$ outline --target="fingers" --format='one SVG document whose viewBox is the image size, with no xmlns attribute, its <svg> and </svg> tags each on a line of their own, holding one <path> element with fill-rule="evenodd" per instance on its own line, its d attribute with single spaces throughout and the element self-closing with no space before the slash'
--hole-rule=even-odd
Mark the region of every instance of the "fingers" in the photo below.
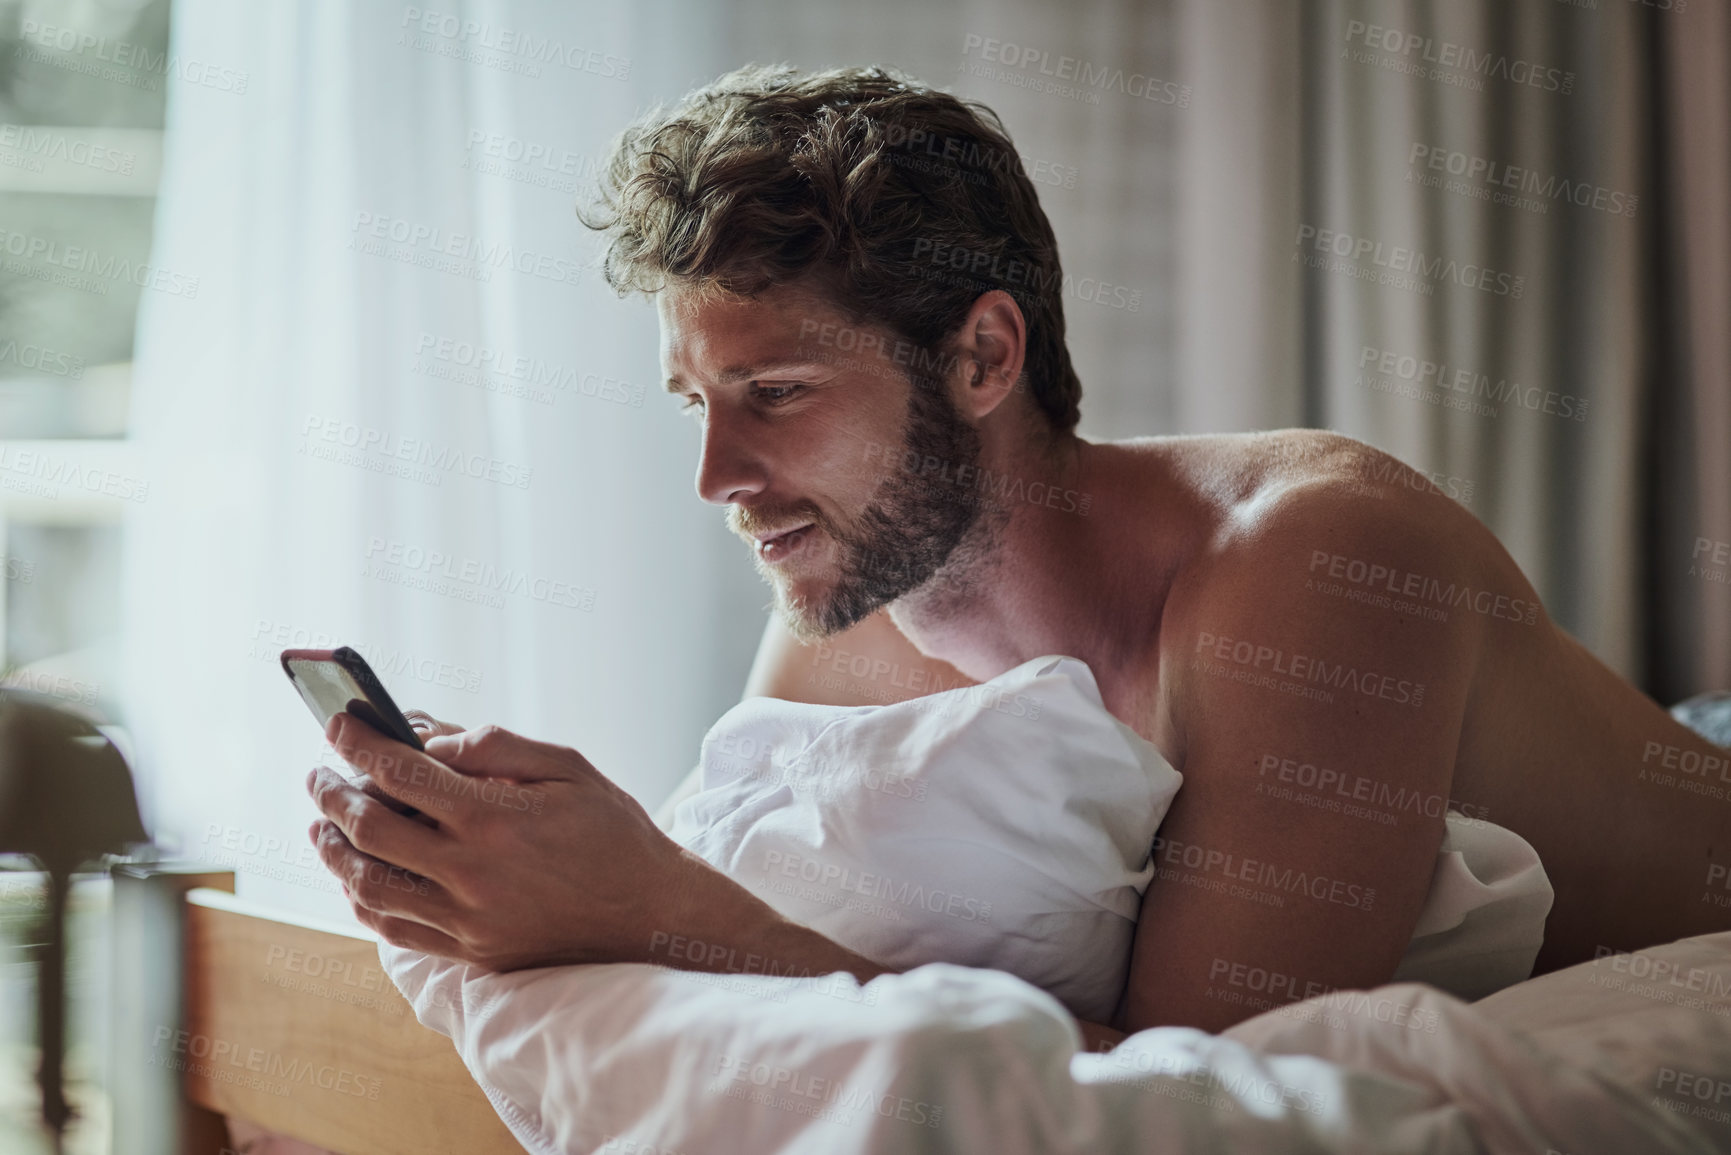
<svg viewBox="0 0 1731 1155">
<path fill-rule="evenodd" d="M 430 930 L 448 915 L 448 901 L 443 891 L 426 877 L 379 859 L 358 849 L 334 822 L 318 819 L 309 829 L 309 835 L 322 861 L 343 886 L 358 918 L 366 925 L 373 926 L 372 919 L 385 917 L 412 922 Z"/>
<path fill-rule="evenodd" d="M 423 742 L 430 736 L 438 736 L 460 733 L 465 729 L 461 725 L 436 719 L 426 712 L 418 709 L 404 710 L 404 717 L 422 738 Z"/>
<path fill-rule="evenodd" d="M 473 781 L 442 763 L 436 756 L 416 750 L 376 731 L 345 712 L 334 715 L 326 736 L 338 754 L 391 797 L 421 810 L 442 824 L 461 823 L 466 798 L 476 793 Z M 429 741 L 449 741 L 454 739 L 436 737 Z"/>
<path fill-rule="evenodd" d="M 596 773 L 593 766 L 574 750 L 525 738 L 493 724 L 455 734 L 438 736 L 427 741 L 427 753 L 453 769 L 465 774 L 511 779 L 519 781 L 568 780 L 579 775 Z"/>
<path fill-rule="evenodd" d="M 347 843 L 373 859 L 405 866 L 430 877 L 436 874 L 443 841 L 438 834 L 420 822 L 397 813 L 328 767 L 317 767 L 308 775 L 307 788 L 319 810 L 340 830 Z"/>
<path fill-rule="evenodd" d="M 472 961 L 464 956 L 462 945 L 449 935 L 435 928 L 416 922 L 378 913 L 356 906 L 356 919 L 390 945 L 465 962 Z"/>
</svg>

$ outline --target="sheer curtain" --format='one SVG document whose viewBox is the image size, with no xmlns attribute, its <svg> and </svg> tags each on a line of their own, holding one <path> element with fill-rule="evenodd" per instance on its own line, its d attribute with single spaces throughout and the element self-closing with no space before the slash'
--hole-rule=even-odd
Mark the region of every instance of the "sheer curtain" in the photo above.
<svg viewBox="0 0 1731 1155">
<path fill-rule="evenodd" d="M 651 804 L 690 766 L 701 733 L 738 694 L 767 599 L 717 511 L 694 499 L 695 428 L 660 397 L 654 309 L 615 298 L 587 267 L 593 244 L 573 216 L 573 182 L 589 177 L 608 138 L 651 98 L 679 92 L 715 68 L 664 38 L 615 5 L 468 5 L 444 20 L 402 6 L 178 0 L 175 51 L 249 73 L 245 94 L 177 85 L 172 93 L 155 260 L 201 277 L 196 301 L 147 302 L 140 323 L 132 429 L 144 452 L 151 494 L 128 531 L 125 556 L 126 718 L 136 738 L 142 800 L 157 837 L 193 856 L 237 867 L 242 894 L 310 913 L 348 917 L 304 834 L 314 812 L 302 785 L 324 742 L 275 659 L 284 646 L 357 645 L 401 703 L 470 725 L 490 721 L 574 747 Z"/>
<path fill-rule="evenodd" d="M 126 716 L 136 738 L 147 822 L 186 854 L 237 867 L 242 894 L 332 918 L 348 912 L 305 841 L 313 811 L 301 783 L 324 743 L 275 662 L 280 648 L 350 643 L 367 654 L 399 701 L 469 725 L 488 720 L 574 747 L 651 805 L 691 766 L 702 733 L 738 696 L 769 601 L 744 551 L 692 492 L 697 430 L 660 397 L 654 310 L 614 298 L 586 266 L 594 247 L 572 215 L 573 188 L 591 176 L 608 139 L 637 112 L 750 60 L 811 67 L 887 62 L 992 105 L 1003 115 L 1040 187 L 1065 253 L 1071 338 L 1088 391 L 1084 429 L 1095 436 L 1161 432 L 1171 414 L 1168 143 L 1181 110 L 1171 81 L 1168 5 L 1106 0 L 1084 22 L 1031 2 L 823 8 L 765 0 L 706 5 L 660 0 L 634 6 L 480 3 L 442 5 L 443 17 L 405 6 L 179 1 L 176 51 L 249 73 L 244 95 L 177 85 L 171 96 L 156 261 L 201 276 L 197 301 L 148 302 L 141 319 L 132 428 L 145 453 L 152 495 L 127 532 Z M 988 39 L 1128 76 L 1090 98 L 1036 92 L 1034 58 L 988 61 Z"/>
</svg>

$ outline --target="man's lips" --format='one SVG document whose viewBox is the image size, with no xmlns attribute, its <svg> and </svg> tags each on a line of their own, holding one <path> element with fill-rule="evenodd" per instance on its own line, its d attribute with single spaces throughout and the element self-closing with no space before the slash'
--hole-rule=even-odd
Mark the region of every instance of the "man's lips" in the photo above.
<svg viewBox="0 0 1731 1155">
<path fill-rule="evenodd" d="M 785 529 L 766 532 L 752 535 L 760 552 L 769 544 L 799 530 L 814 524 L 809 522 L 791 526 Z"/>
<path fill-rule="evenodd" d="M 758 539 L 757 550 L 759 559 L 766 564 L 778 564 L 800 550 L 815 527 L 815 523 L 808 523 Z"/>
</svg>

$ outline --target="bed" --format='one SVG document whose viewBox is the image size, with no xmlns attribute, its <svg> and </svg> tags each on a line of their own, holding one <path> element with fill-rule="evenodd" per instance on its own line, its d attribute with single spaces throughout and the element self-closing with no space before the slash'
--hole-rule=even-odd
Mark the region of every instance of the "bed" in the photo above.
<svg viewBox="0 0 1731 1155">
<path fill-rule="evenodd" d="M 756 976 L 697 976 L 651 967 L 554 968 L 497 976 L 386 947 L 357 932 L 286 917 L 235 898 L 230 877 L 133 869 L 119 929 L 144 893 L 178 906 L 179 1024 L 134 1022 L 133 1033 L 151 1048 L 151 1070 L 174 1072 L 162 1087 L 180 1151 L 222 1155 L 224 1116 L 241 1132 L 268 1131 L 346 1155 L 602 1150 L 614 1155 L 714 1151 L 1092 1150 L 1377 1151 L 1731 1151 L 1731 934 L 1706 936 L 1581 964 L 1468 1004 L 1412 983 L 1352 996 L 1342 992 L 1254 1018 L 1219 1037 L 1173 1028 L 1139 1034 L 1109 1055 L 1077 1055 L 1070 1022 L 1050 996 L 1004 974 L 938 965 L 856 986 L 785 991 Z M 791 1089 L 816 1105 L 808 1112 L 769 1102 Z"/>
<path fill-rule="evenodd" d="M 350 1155 L 602 1151 L 615 1155 L 750 1151 L 1445 1151 L 1556 1154 L 1731 1151 L 1731 932 L 1604 957 L 1514 985 L 1471 1003 L 1417 983 L 1392 983 L 1368 992 L 1337 992 L 1254 1017 L 1218 1036 L 1173 1027 L 1138 1033 L 1108 1054 L 1080 1054 L 1073 1020 L 1050 995 L 1006 973 L 937 964 L 859 984 L 843 974 L 818 983 L 629 966 L 546 968 L 501 976 L 383 945 L 357 928 L 312 923 L 236 899 L 227 872 L 129 865 L 113 872 L 121 983 L 116 1054 L 145 1057 L 116 1082 L 116 1131 L 141 1145 L 121 1149 L 223 1155 L 232 1135 L 277 1135 L 256 1153 L 327 1150 Z M 1710 736 L 1731 736 L 1731 695 L 1712 695 L 1676 707 L 1679 718 Z"/>
</svg>

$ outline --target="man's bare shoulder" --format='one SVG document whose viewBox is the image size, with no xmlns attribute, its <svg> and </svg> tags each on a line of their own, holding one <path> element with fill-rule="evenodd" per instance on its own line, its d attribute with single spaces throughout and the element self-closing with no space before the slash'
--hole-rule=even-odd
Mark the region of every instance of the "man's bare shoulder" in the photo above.
<svg viewBox="0 0 1731 1155">
<path fill-rule="evenodd" d="M 1372 548 L 1460 554 L 1489 563 L 1501 552 L 1487 528 L 1431 479 L 1381 450 L 1332 431 L 1296 429 L 1250 434 L 1170 439 L 1162 447 L 1174 476 L 1214 509 L 1207 533 L 1184 568 L 1192 579 L 1214 581 L 1243 566 L 1253 571 L 1266 562 L 1270 551 L 1288 551 L 1295 546 Z"/>
<path fill-rule="evenodd" d="M 1211 447 L 1214 492 L 1223 497 L 1205 538 L 1177 571 L 1162 615 L 1161 638 L 1162 695 L 1174 718 L 1214 716 L 1225 680 L 1182 677 L 1178 671 L 1195 670 L 1204 651 L 1244 657 L 1244 670 L 1232 669 L 1232 678 L 1262 686 L 1264 674 L 1302 687 L 1289 673 L 1392 672 L 1412 687 L 1447 681 L 1456 708 L 1462 703 L 1480 652 L 1484 616 L 1459 609 L 1460 599 L 1493 589 L 1504 600 L 1488 608 L 1509 617 L 1539 614 L 1538 601 L 1486 527 L 1431 482 L 1386 454 L 1340 435 L 1295 430 Z M 1264 705 L 1271 710 L 1288 703 L 1278 685 Z"/>
</svg>

